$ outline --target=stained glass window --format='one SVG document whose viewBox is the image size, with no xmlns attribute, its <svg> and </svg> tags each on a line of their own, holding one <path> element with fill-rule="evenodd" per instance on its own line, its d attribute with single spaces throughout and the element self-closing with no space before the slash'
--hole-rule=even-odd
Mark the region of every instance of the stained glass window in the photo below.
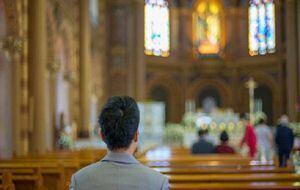
<svg viewBox="0 0 300 190">
<path fill-rule="evenodd" d="M 99 7 L 98 0 L 89 0 L 89 10 L 90 20 L 93 26 L 97 26 L 98 25 L 99 17 L 99 9 L 98 11 Z"/>
<path fill-rule="evenodd" d="M 170 30 L 169 13 L 169 9 L 167 0 L 145 0 L 145 19 L 144 38 L 145 54 L 150 55 L 161 56 L 166 57 L 169 55 L 170 45 Z"/>
<path fill-rule="evenodd" d="M 193 15 L 193 30 L 194 50 L 196 54 L 217 54 L 220 52 L 221 44 L 221 9 L 220 5 L 217 1 L 213 0 L 203 0 L 199 2 Z"/>
<path fill-rule="evenodd" d="M 250 0 L 249 7 L 249 53 L 251 56 L 258 55 L 262 55 L 275 52 L 276 48 L 275 35 L 275 7 L 274 0 Z"/>
</svg>

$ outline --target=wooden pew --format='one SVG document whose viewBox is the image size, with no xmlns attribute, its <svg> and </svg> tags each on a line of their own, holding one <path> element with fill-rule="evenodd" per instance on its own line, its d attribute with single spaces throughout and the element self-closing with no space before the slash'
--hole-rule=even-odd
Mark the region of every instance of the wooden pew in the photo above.
<svg viewBox="0 0 300 190">
<path fill-rule="evenodd" d="M 43 178 L 44 186 L 48 187 L 52 187 L 48 190 L 59 190 L 66 189 L 70 182 L 71 177 L 79 168 L 79 163 L 77 162 L 68 162 L 64 161 L 64 162 L 52 160 L 32 160 L 29 159 L 25 160 L 12 160 L 0 161 L 0 168 L 13 169 L 18 170 L 20 174 L 21 170 L 22 171 L 26 173 L 31 171 L 34 169 L 39 169 Z"/>
<path fill-rule="evenodd" d="M 231 168 L 210 167 L 179 167 L 175 168 L 161 167 L 163 168 L 158 167 L 152 168 L 155 170 L 163 174 L 169 175 L 184 174 L 182 175 L 189 174 L 187 175 L 194 174 L 238 174 L 265 173 L 294 173 L 294 168 L 279 168 L 275 166 L 264 166 L 258 167 L 260 166 L 253 166 L 255 167 Z"/>
<path fill-rule="evenodd" d="M 169 179 L 170 183 L 204 183 L 231 182 L 229 183 L 236 182 L 272 182 L 277 181 L 282 182 L 286 181 L 293 182 L 300 182 L 300 174 L 286 173 L 283 174 L 271 173 L 268 174 L 262 173 L 258 174 L 201 174 L 187 175 L 189 174 L 183 175 L 182 174 L 176 175 L 167 175 Z"/>
<path fill-rule="evenodd" d="M 43 186 L 43 180 L 40 169 L 38 168 L 26 168 L 26 169 L 18 167 L 12 166 L 5 166 L 1 164 L 0 169 L 6 171 L 8 171 L 11 175 L 11 179 L 13 183 L 16 190 L 49 190 Z M 2 179 L 4 183 L 4 178 L 2 178 Z"/>
<path fill-rule="evenodd" d="M 15 187 L 12 180 L 12 176 L 11 172 L 10 172 L 6 170 L 0 170 L 0 190 L 15 190 Z"/>
<path fill-rule="evenodd" d="M 225 190 L 251 190 L 253 189 L 258 190 L 256 189 L 265 190 L 299 190 L 300 186 L 299 182 L 237 182 L 233 183 L 195 183 L 175 184 L 170 184 L 170 189 L 173 190 Z"/>
<path fill-rule="evenodd" d="M 99 160 L 106 154 L 106 150 L 102 149 L 83 149 L 85 150 L 71 151 L 59 151 L 46 154 L 34 154 L 22 157 L 14 158 L 10 160 L 0 160 L 0 164 L 10 164 L 10 166 L 14 165 L 17 167 L 14 169 L 21 168 L 25 168 L 21 165 L 25 164 L 27 168 L 30 167 L 34 168 L 39 167 L 42 175 L 45 186 L 49 187 L 54 190 L 68 189 L 71 177 L 78 169 Z"/>
<path fill-rule="evenodd" d="M 192 189 L 242 189 L 240 190 L 249 189 L 300 189 L 300 174 L 294 174 L 294 168 L 277 168 L 272 162 L 264 163 L 266 162 L 251 161 L 250 159 L 242 157 L 238 155 L 219 155 L 215 154 L 211 155 L 191 155 L 187 149 L 166 149 L 170 152 L 159 154 L 160 148 L 157 149 L 146 154 L 139 161 L 168 176 L 170 184 L 171 190 Z"/>
<path fill-rule="evenodd" d="M 43 185 L 49 188 L 46 190 L 61 190 L 68 189 L 71 177 L 78 169 L 101 159 L 106 154 L 106 150 L 102 149 L 83 149 L 85 150 L 71 151 L 62 151 L 54 152 L 46 154 L 37 154 L 29 155 L 24 157 L 20 157 L 14 158 L 10 160 L 0 160 L 0 169 L 6 169 L 12 172 L 12 181 L 17 182 L 16 186 L 16 190 L 20 188 L 20 184 L 25 184 L 32 186 L 27 189 L 44 189 Z M 2 180 L 4 178 L 0 176 Z M 31 185 L 26 183 L 32 183 Z"/>
<path fill-rule="evenodd" d="M 160 161 L 150 161 L 150 160 L 146 162 L 140 162 L 150 167 L 213 167 L 232 168 L 248 167 L 257 166 L 272 166 L 275 164 L 273 163 L 265 163 L 249 161 L 242 161 L 238 162 L 232 161 L 205 161 L 185 162 L 178 162 Z"/>
</svg>

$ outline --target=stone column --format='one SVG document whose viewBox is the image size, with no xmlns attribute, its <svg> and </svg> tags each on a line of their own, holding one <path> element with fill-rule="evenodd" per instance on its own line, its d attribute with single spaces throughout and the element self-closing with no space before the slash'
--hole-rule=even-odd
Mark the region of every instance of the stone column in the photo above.
<svg viewBox="0 0 300 190">
<path fill-rule="evenodd" d="M 90 1 L 84 0 L 80 0 L 80 21 L 79 38 L 80 36 L 79 43 L 79 58 L 80 80 L 80 118 L 79 133 L 79 137 L 84 138 L 90 137 L 89 136 L 90 114 L 90 75 L 91 77 L 90 68 L 90 27 L 88 7 L 88 2 Z"/>
<path fill-rule="evenodd" d="M 298 114 L 297 121 L 300 121 L 300 3 L 298 0 L 297 2 L 297 18 L 298 24 L 297 22 L 298 44 L 298 68 L 297 72 L 298 80 L 297 78 L 298 84 L 298 103 L 297 101 L 298 105 Z"/>
<path fill-rule="evenodd" d="M 46 86 L 46 73 L 47 53 L 47 49 L 46 16 L 46 0 L 30 0 L 29 2 L 30 6 L 28 6 L 29 20 L 29 29 L 28 33 L 29 41 L 29 50 L 28 54 L 29 68 L 29 84 L 30 114 L 30 127 L 31 131 L 30 146 L 30 152 L 41 153 L 52 148 L 46 146 L 48 145 L 46 136 L 53 135 L 46 133 L 46 129 L 50 127 L 46 121 L 46 92 L 45 94 Z"/>
<path fill-rule="evenodd" d="M 296 0 L 287 0 L 286 3 L 286 14 L 285 19 L 286 27 L 285 25 L 286 31 L 286 80 L 286 84 L 287 90 L 286 88 L 287 96 L 287 113 L 290 118 L 291 122 L 296 120 L 296 115 L 297 93 L 297 42 L 296 38 L 297 40 L 296 15 L 297 17 L 296 10 Z"/>
<path fill-rule="evenodd" d="M 136 48 L 135 46 L 136 54 L 136 71 L 135 69 L 136 75 L 136 97 L 138 101 L 143 101 L 145 98 L 145 93 L 146 73 L 146 67 L 144 51 L 144 27 L 141 26 L 144 26 L 144 0 L 136 0 L 136 13 L 135 18 L 136 16 L 136 22 L 135 26 L 136 30 Z"/>
<path fill-rule="evenodd" d="M 57 130 L 56 125 L 56 121 L 57 101 L 57 74 L 60 69 L 61 65 L 62 64 L 58 61 L 51 58 L 47 65 L 47 69 L 49 74 L 49 98 L 49 114 L 51 126 L 51 131 L 53 135 L 53 143 L 52 141 L 53 146 L 56 146 L 59 134 L 59 130 Z"/>
<path fill-rule="evenodd" d="M 181 58 L 187 60 L 185 61 L 189 61 L 192 59 L 193 55 L 193 31 L 192 27 L 193 21 L 192 13 L 193 9 L 189 7 L 188 1 L 182 0 L 182 7 L 180 7 L 179 14 L 179 36 L 178 34 L 179 39 L 179 43 L 178 48 L 180 53 L 179 53 Z"/>
<path fill-rule="evenodd" d="M 0 45 L 0 49 L 5 51 L 8 55 L 10 59 L 12 67 L 11 68 L 11 96 L 12 94 L 11 101 L 11 122 L 13 134 L 13 154 L 15 155 L 19 155 L 26 150 L 23 146 L 23 145 L 27 143 L 22 143 L 22 137 L 21 135 L 22 131 L 20 122 L 21 106 L 21 72 L 20 57 L 22 49 L 22 40 L 17 37 L 15 37 L 9 36 L 1 41 Z"/>
</svg>

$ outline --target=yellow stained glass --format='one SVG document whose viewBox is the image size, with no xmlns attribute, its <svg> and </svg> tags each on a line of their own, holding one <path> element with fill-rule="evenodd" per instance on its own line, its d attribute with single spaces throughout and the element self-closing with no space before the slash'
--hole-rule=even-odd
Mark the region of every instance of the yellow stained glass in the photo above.
<svg viewBox="0 0 300 190">
<path fill-rule="evenodd" d="M 221 8 L 219 3 L 215 1 L 211 0 L 202 0 L 198 5 L 193 15 L 194 35 L 194 43 L 195 49 L 197 54 L 217 54 L 220 52 L 221 44 L 221 16 L 220 14 Z"/>
</svg>

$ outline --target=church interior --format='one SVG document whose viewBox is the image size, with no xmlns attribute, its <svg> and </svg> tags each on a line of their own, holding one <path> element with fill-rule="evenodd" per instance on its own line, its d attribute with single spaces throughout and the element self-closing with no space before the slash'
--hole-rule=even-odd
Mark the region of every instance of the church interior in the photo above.
<svg viewBox="0 0 300 190">
<path fill-rule="evenodd" d="M 143 164 L 167 176 L 170 182 L 170 190 L 194 189 L 300 189 L 300 1 L 296 0 L 0 0 L 0 190 L 58 190 L 69 189 L 71 176 L 77 170 L 102 158 L 106 153 L 106 147 L 99 135 L 98 117 L 108 97 L 126 95 L 134 98 L 138 103 L 141 115 L 139 130 L 141 142 L 135 157 Z M 229 137 L 229 143 L 237 153 L 230 155 L 209 154 L 191 155 L 190 148 L 198 138 L 197 131 L 206 131 L 207 138 L 215 145 L 220 143 L 219 137 L 225 130 Z M 279 167 L 276 130 L 283 122 L 293 133 L 294 139 L 287 167 Z M 258 150 L 255 155 L 249 156 L 247 146 L 240 147 L 247 130 L 242 120 L 243 113 L 247 113 L 248 118 L 256 133 Z M 271 146 L 265 150 L 259 144 L 260 130 L 256 130 L 263 121 L 272 135 Z"/>
</svg>

